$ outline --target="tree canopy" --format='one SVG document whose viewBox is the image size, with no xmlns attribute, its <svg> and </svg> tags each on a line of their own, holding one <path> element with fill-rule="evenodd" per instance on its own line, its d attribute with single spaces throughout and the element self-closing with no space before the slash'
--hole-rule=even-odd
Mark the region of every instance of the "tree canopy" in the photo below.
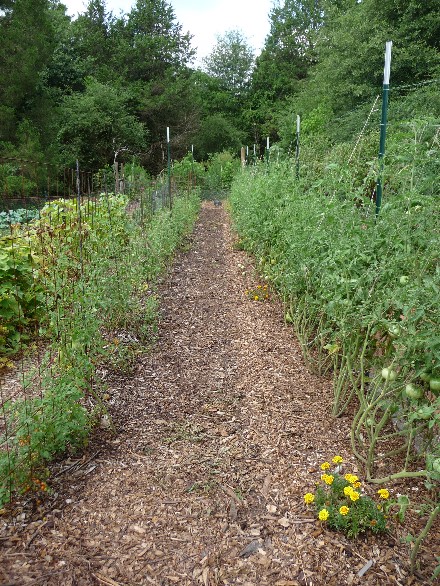
<svg viewBox="0 0 440 586">
<path fill-rule="evenodd" d="M 194 145 L 197 159 L 226 148 L 237 153 L 242 144 L 262 143 L 267 135 L 288 145 L 294 115 L 300 113 L 307 129 L 327 128 L 336 140 L 351 129 L 349 123 L 336 125 L 332 120 L 354 120 L 380 91 L 385 41 L 393 40 L 392 87 L 430 83 L 440 76 L 440 7 L 437 0 L 275 0 L 269 15 L 270 31 L 257 57 L 242 31 L 230 30 L 219 36 L 201 67 L 195 67 L 191 33 L 178 22 L 171 3 L 166 0 L 137 0 L 128 14 L 114 15 L 103 0 L 90 0 L 78 18 L 69 17 L 63 4 L 55 0 L 1 0 L 0 5 L 0 78 L 0 157 L 26 156 L 64 166 L 77 159 L 89 170 L 111 163 L 116 151 L 122 161 L 135 155 L 153 173 L 162 167 L 166 126 L 171 127 L 173 157 L 180 158 Z M 425 107 L 436 116 L 440 107 L 434 91 Z"/>
</svg>

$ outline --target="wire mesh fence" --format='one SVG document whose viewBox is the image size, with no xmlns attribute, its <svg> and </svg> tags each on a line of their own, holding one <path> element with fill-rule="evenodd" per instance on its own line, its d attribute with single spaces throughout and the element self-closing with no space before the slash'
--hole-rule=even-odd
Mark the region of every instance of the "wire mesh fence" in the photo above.
<svg viewBox="0 0 440 586">
<path fill-rule="evenodd" d="M 179 198 L 176 181 L 166 182 L 163 176 L 153 180 L 134 168 L 102 171 L 94 173 L 71 169 L 62 172 L 55 181 L 48 166 L 36 173 L 29 162 L 14 161 L 0 179 L 0 190 L 3 219 L 0 229 L 0 505 L 9 501 L 18 493 L 47 490 L 47 464 L 55 454 L 73 450 L 84 443 L 90 429 L 106 411 L 101 383 L 96 375 L 99 364 L 117 354 L 124 339 L 137 344 L 148 331 L 148 317 L 155 307 L 155 297 L 147 284 L 161 269 L 168 244 L 159 237 L 150 238 L 151 226 L 170 217 L 170 187 Z M 185 194 L 192 190 L 193 182 L 187 179 Z"/>
</svg>

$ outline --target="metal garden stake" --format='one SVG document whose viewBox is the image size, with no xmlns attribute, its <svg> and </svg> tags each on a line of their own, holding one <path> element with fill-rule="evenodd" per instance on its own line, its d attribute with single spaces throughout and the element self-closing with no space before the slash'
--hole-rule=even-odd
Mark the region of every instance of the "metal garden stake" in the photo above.
<svg viewBox="0 0 440 586">
<path fill-rule="evenodd" d="M 392 41 L 388 41 L 386 44 L 384 73 L 383 88 L 382 107 L 380 131 L 379 162 L 379 169 L 377 181 L 376 198 L 376 216 L 379 214 L 382 200 L 383 184 L 383 175 L 387 122 L 387 118 L 389 94 L 390 70 L 391 62 L 391 57 Z"/>
</svg>

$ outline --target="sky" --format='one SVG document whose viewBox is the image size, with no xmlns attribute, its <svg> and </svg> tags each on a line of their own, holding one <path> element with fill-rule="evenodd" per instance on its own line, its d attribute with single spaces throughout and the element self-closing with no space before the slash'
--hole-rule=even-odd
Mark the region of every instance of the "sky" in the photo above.
<svg viewBox="0 0 440 586">
<path fill-rule="evenodd" d="M 265 38 L 269 32 L 269 13 L 274 0 L 167 0 L 173 7 L 177 21 L 182 25 L 184 33 L 189 32 L 193 35 L 192 46 L 197 49 L 197 57 L 196 64 L 200 65 L 201 59 L 209 54 L 216 42 L 217 35 L 222 35 L 229 30 L 241 30 L 247 38 L 249 44 L 258 54 L 263 46 Z M 136 0 L 107 0 L 106 4 L 108 9 L 118 16 L 121 12 L 128 13 Z M 79 13 L 84 12 L 88 0 L 61 0 L 68 8 L 68 14 L 75 16 Z"/>
</svg>

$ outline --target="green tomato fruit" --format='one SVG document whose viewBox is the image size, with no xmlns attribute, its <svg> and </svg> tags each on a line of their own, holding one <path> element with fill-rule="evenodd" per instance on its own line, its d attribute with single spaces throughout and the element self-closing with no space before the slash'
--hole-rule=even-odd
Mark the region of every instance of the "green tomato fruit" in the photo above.
<svg viewBox="0 0 440 586">
<path fill-rule="evenodd" d="M 405 395 L 411 399 L 418 399 L 422 398 L 423 394 L 423 390 L 416 386 L 412 384 L 407 384 L 405 388 Z"/>
<path fill-rule="evenodd" d="M 399 280 L 400 284 L 404 285 L 408 283 L 409 281 L 409 277 L 406 275 L 402 275 Z"/>
<path fill-rule="evenodd" d="M 397 372 L 389 368 L 383 368 L 381 372 L 382 378 L 387 381 L 392 381 L 396 380 L 397 376 Z"/>
<path fill-rule="evenodd" d="M 430 383 L 429 382 L 431 377 L 429 373 L 425 371 L 420 374 L 419 377 L 422 381 Z"/>
<path fill-rule="evenodd" d="M 434 460 L 433 465 L 433 470 L 438 473 L 440 473 L 440 458 L 438 458 Z"/>
<path fill-rule="evenodd" d="M 393 324 L 388 328 L 388 332 L 391 338 L 396 338 L 398 337 L 400 333 L 400 329 L 398 325 L 393 325 Z"/>
<path fill-rule="evenodd" d="M 440 392 L 440 379 L 438 378 L 431 378 L 429 381 L 430 390 L 434 392 Z"/>
</svg>

